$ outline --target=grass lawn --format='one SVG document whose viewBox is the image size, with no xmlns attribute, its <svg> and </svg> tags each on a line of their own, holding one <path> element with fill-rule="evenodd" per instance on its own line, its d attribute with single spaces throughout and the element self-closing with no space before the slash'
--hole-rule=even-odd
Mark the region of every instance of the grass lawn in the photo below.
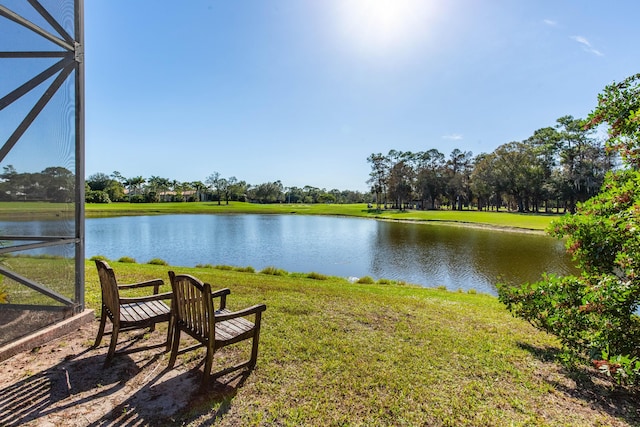
<svg viewBox="0 0 640 427">
<path fill-rule="evenodd" d="M 524 214 L 502 211 L 498 212 L 470 210 L 457 211 L 443 210 L 413 210 L 401 211 L 393 209 L 384 210 L 369 209 L 366 204 L 258 204 L 239 202 L 222 203 L 212 202 L 169 202 L 165 203 L 135 203 L 85 204 L 85 218 L 132 215 L 188 214 L 288 214 L 348 216 L 374 219 L 404 221 L 437 221 L 442 223 L 487 226 L 525 230 L 544 231 L 553 219 L 558 218 L 558 214 Z M 37 219 L 48 219 L 52 217 L 73 218 L 73 205 L 41 202 L 0 202 L 0 219 L 11 220 L 22 220 L 26 217 Z"/>
<path fill-rule="evenodd" d="M 206 268 L 185 268 L 111 262 L 122 283 L 167 276 L 167 270 L 192 274 L 212 284 L 214 288 L 228 287 L 233 291 L 229 300 L 231 310 L 265 302 L 268 308 L 264 314 L 258 365 L 233 397 L 222 399 L 210 396 L 176 420 L 185 425 L 205 425 L 216 416 L 219 425 L 338 426 L 483 426 L 487 425 L 542 426 L 624 425 L 638 421 L 635 409 L 609 402 L 606 388 L 579 373 L 568 373 L 552 360 L 558 346 L 554 338 L 511 316 L 495 298 L 487 295 L 455 292 L 396 284 L 354 284 L 340 278 L 311 279 L 302 274 L 271 275 Z M 90 308 L 99 309 L 100 293 L 95 265 L 86 261 L 86 301 Z"/>
<path fill-rule="evenodd" d="M 387 283 L 357 284 L 341 278 L 299 273 L 272 275 L 215 268 L 192 268 L 111 262 L 121 284 L 159 277 L 167 278 L 167 270 L 192 274 L 218 288 L 229 287 L 233 292 L 228 302 L 231 309 L 239 309 L 258 303 L 266 303 L 257 367 L 232 396 L 208 395 L 174 419 L 180 425 L 208 425 L 214 420 L 218 425 L 339 426 L 547 426 L 640 425 L 640 404 L 632 397 L 613 389 L 610 383 L 595 376 L 591 370 L 568 372 L 553 359 L 559 347 L 555 338 L 510 315 L 494 296 Z M 555 216 L 467 211 L 374 211 L 363 205 L 270 205 L 198 203 L 130 204 L 87 205 L 87 217 L 135 214 L 192 213 L 239 213 L 344 215 L 391 220 L 440 221 L 543 231 Z M 101 297 L 95 264 L 86 260 L 86 307 L 99 310 Z M 215 358 L 214 365 L 227 357 L 223 352 Z M 202 353 L 189 357 L 202 360 Z"/>
<path fill-rule="evenodd" d="M 460 211 L 438 210 L 430 211 L 410 210 L 406 211 L 369 209 L 366 204 L 257 204 L 238 202 L 232 202 L 228 205 L 223 203 L 219 205 L 215 202 L 204 202 L 200 203 L 162 203 L 140 204 L 122 203 L 100 204 L 86 204 L 86 217 L 92 217 L 126 215 L 140 215 L 182 213 L 235 214 L 247 213 L 254 214 L 285 214 L 330 215 L 349 216 L 376 219 L 407 221 L 436 221 L 448 223 L 475 224 L 491 226 L 543 231 L 547 228 L 551 221 L 560 216 L 553 214 L 522 214 L 507 212 L 492 212 L 469 210 Z M 4 210 L 0 204 L 0 216 Z"/>
</svg>

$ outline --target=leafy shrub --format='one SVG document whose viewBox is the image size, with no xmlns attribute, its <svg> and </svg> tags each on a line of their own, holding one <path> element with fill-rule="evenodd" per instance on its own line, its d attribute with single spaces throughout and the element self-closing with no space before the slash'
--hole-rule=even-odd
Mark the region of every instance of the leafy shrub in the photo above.
<svg viewBox="0 0 640 427">
<path fill-rule="evenodd" d="M 377 281 L 378 284 L 386 285 L 390 285 L 393 284 L 393 281 L 389 279 L 382 278 Z"/>
<path fill-rule="evenodd" d="M 215 267 L 211 264 L 196 264 L 195 268 L 213 268 Z"/>
<path fill-rule="evenodd" d="M 157 258 L 154 258 L 149 261 L 148 260 L 148 264 L 155 265 L 160 265 L 165 266 L 169 265 L 167 262 L 161 259 Z"/>
<path fill-rule="evenodd" d="M 601 372 L 616 379 L 619 384 L 636 385 L 640 382 L 640 319 L 638 312 L 640 302 L 640 85 L 640 73 L 620 83 L 608 86 L 599 97 L 599 105 L 590 115 L 589 128 L 605 122 L 610 125 L 608 147 L 618 152 L 625 161 L 627 168 L 607 174 L 600 194 L 577 206 L 577 213 L 552 223 L 551 235 L 566 239 L 566 246 L 581 270 L 580 276 L 544 276 L 542 281 L 517 287 L 498 286 L 499 298 L 512 313 L 527 320 L 535 326 L 558 336 L 563 347 L 562 358 L 570 364 L 591 362 Z"/>
<path fill-rule="evenodd" d="M 132 203 L 143 203 L 146 201 L 144 196 L 142 195 L 133 195 L 129 197 L 129 202 Z"/>
<path fill-rule="evenodd" d="M 360 278 L 359 278 L 356 283 L 363 284 L 374 284 L 375 282 L 375 281 L 372 277 L 368 276 L 364 276 Z"/>
<path fill-rule="evenodd" d="M 120 258 L 119 257 L 118 262 L 127 263 L 136 263 L 136 261 L 134 258 L 126 256 L 124 256 Z"/>
<path fill-rule="evenodd" d="M 233 270 L 233 266 L 225 265 L 217 265 L 213 268 L 220 270 L 227 271 L 231 271 Z"/>
<path fill-rule="evenodd" d="M 640 303 L 640 277 L 637 273 L 640 269 L 640 171 L 626 170 L 609 175 L 601 193 L 583 204 L 579 204 L 577 214 L 565 217 L 553 223 L 551 234 L 560 237 L 566 237 L 566 246 L 581 270 L 580 277 L 569 276 L 563 277 L 545 276 L 541 282 L 515 287 L 498 286 L 499 298 L 514 314 L 527 320 L 535 326 L 558 336 L 563 346 L 563 357 L 567 362 L 592 361 L 600 370 L 613 376 L 620 382 L 630 383 L 638 378 L 636 362 L 640 357 L 640 320 L 636 312 Z"/>
<path fill-rule="evenodd" d="M 253 273 L 255 273 L 255 269 L 251 266 L 248 266 L 244 267 L 237 267 L 233 270 L 240 272 Z"/>
<path fill-rule="evenodd" d="M 276 269 L 278 268 L 271 266 L 267 266 L 269 267 L 266 267 L 262 270 L 259 272 L 262 274 L 278 276 L 286 276 L 288 273 L 284 270 L 280 269 Z"/>
<path fill-rule="evenodd" d="M 97 190 L 90 190 L 85 193 L 85 201 L 88 203 L 101 203 L 105 204 L 112 203 L 108 195 L 105 191 Z"/>
<path fill-rule="evenodd" d="M 329 277 L 325 275 L 320 273 L 315 272 L 311 272 L 306 275 L 307 279 L 308 278 L 316 280 L 327 280 L 328 278 Z"/>
<path fill-rule="evenodd" d="M 102 255 L 95 255 L 90 258 L 91 261 L 99 260 L 108 262 L 109 260 L 108 258 Z"/>
</svg>

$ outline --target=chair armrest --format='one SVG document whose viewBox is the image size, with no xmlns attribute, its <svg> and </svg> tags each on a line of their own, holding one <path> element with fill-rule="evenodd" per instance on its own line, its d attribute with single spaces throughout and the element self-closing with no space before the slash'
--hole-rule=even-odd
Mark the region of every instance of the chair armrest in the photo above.
<svg viewBox="0 0 640 427">
<path fill-rule="evenodd" d="M 235 318 L 247 316 L 248 315 L 261 313 L 266 310 L 266 304 L 259 304 L 248 308 L 233 312 L 221 314 L 215 314 L 215 321 L 223 321 Z"/>
<path fill-rule="evenodd" d="M 166 292 L 164 293 L 151 295 L 138 297 L 123 297 L 119 298 L 119 303 L 126 303 L 147 302 L 154 301 L 171 299 L 173 294 L 170 292 Z"/>
<path fill-rule="evenodd" d="M 220 305 L 219 310 L 224 310 L 226 307 L 226 296 L 230 294 L 231 292 L 229 288 L 223 288 L 218 290 L 214 291 L 211 292 L 211 298 L 220 298 Z"/>
<path fill-rule="evenodd" d="M 214 291 L 211 292 L 211 297 L 214 298 L 229 295 L 231 292 L 229 288 L 224 288 Z"/>
<path fill-rule="evenodd" d="M 160 286 L 164 285 L 164 281 L 161 279 L 154 279 L 150 280 L 128 284 L 118 284 L 118 289 L 129 289 L 154 286 L 154 294 L 157 294 Z"/>
</svg>

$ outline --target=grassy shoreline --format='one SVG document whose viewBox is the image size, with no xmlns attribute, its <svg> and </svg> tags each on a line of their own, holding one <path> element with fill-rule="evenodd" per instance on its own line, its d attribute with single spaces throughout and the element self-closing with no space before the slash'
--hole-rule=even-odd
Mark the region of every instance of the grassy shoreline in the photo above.
<svg viewBox="0 0 640 427">
<path fill-rule="evenodd" d="M 567 372 L 552 359 L 559 346 L 554 338 L 511 316 L 493 296 L 403 285 L 349 283 L 345 278 L 327 277 L 320 280 L 296 275 L 280 276 L 206 268 L 173 267 L 111 262 L 121 282 L 125 283 L 158 277 L 166 278 L 168 270 L 191 274 L 213 284 L 215 288 L 229 287 L 231 310 L 263 302 L 269 307 L 264 314 L 258 366 L 233 396 L 224 398 L 215 392 L 204 397 L 197 407 L 185 409 L 175 420 L 183 425 L 205 425 L 217 417 L 217 425 L 460 425 L 473 426 L 484 425 L 547 426 L 628 425 L 638 421 L 634 405 L 619 405 L 620 395 L 612 396 L 605 392 L 606 384 L 589 378 L 583 373 Z M 95 266 L 87 260 L 86 268 L 87 306 L 99 309 L 100 294 Z M 201 355 L 192 359 L 181 358 L 179 363 L 196 364 Z M 215 357 L 218 362 L 234 355 L 223 353 Z"/>
<path fill-rule="evenodd" d="M 134 203 L 85 204 L 85 218 L 142 215 L 192 214 L 252 214 L 321 215 L 351 217 L 390 221 L 411 222 L 490 228 L 497 230 L 544 233 L 553 219 L 559 218 L 559 214 L 525 214 L 503 211 L 498 212 L 470 210 L 457 211 L 445 210 L 410 210 L 402 211 L 394 209 L 378 210 L 369 208 L 364 204 L 257 204 L 241 202 L 232 202 L 228 204 L 213 202 L 170 202 L 166 203 Z M 45 220 L 53 218 L 74 218 L 73 204 L 62 204 L 39 202 L 0 202 L 0 220 Z"/>
<path fill-rule="evenodd" d="M 442 210 L 425 211 L 417 210 L 402 211 L 391 209 L 378 211 L 368 208 L 366 204 L 312 204 L 270 204 L 266 205 L 237 202 L 219 205 L 215 202 L 203 202 L 199 203 L 163 203 L 143 204 L 115 203 L 103 205 L 87 204 L 85 208 L 85 217 L 92 218 L 110 216 L 170 214 L 288 214 L 341 216 L 404 222 L 420 222 L 464 226 L 489 227 L 498 230 L 513 231 L 544 232 L 552 220 L 560 216 L 555 214 L 522 214 L 504 211 L 492 212 L 469 210 L 458 211 Z M 2 210 L 0 205 L 0 215 Z"/>
<path fill-rule="evenodd" d="M 610 382 L 598 378 L 592 370 L 568 372 L 553 359 L 559 347 L 555 338 L 512 316 L 494 296 L 395 283 L 352 284 L 346 278 L 296 273 L 274 275 L 206 267 L 184 267 L 129 263 L 111 261 L 121 284 L 161 277 L 166 283 L 161 291 L 169 291 L 167 270 L 192 274 L 218 288 L 229 287 L 232 292 L 229 303 L 232 310 L 264 302 L 268 307 L 263 319 L 258 366 L 231 395 L 215 392 L 198 397 L 197 403 L 182 409 L 172 420 L 179 425 L 284 425 L 361 425 L 516 426 L 597 425 L 618 426 L 639 425 L 640 404 L 634 396 L 613 389 Z M 101 298 L 98 278 L 94 262 L 85 260 L 86 306 L 99 312 Z M 201 370 L 201 355 L 179 358 L 178 369 Z M 238 354 L 222 350 L 213 363 L 232 360 Z M 442 212 L 446 215 L 457 214 L 457 224 L 467 226 L 474 223 L 458 221 L 468 213 Z M 410 220 L 414 212 L 397 214 L 409 216 L 374 219 Z M 164 325 L 148 339 L 162 338 Z M 498 213 L 497 217 L 518 218 L 517 214 Z M 165 353 L 157 363 L 161 367 L 169 358 Z M 28 263 L 29 259 L 13 261 Z"/>
</svg>

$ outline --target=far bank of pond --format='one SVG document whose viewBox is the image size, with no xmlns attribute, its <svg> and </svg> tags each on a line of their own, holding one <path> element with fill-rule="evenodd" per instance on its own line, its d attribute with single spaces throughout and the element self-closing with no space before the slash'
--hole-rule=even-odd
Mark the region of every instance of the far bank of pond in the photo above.
<svg viewBox="0 0 640 427">
<path fill-rule="evenodd" d="M 499 282 L 519 283 L 539 280 L 543 272 L 565 274 L 574 272 L 570 258 L 565 252 L 562 242 L 547 236 L 543 231 L 555 216 L 467 211 L 391 211 L 375 212 L 362 205 L 281 205 L 271 206 L 233 203 L 228 206 L 211 203 L 166 203 L 133 205 L 129 203 L 114 207 L 107 205 L 113 215 L 103 216 L 106 208 L 100 205 L 100 214 L 86 219 L 86 258 L 102 255 L 114 260 L 129 256 L 142 264 L 157 257 L 174 266 L 217 265 L 250 266 L 258 270 L 271 266 L 293 272 L 313 272 L 344 277 L 370 276 L 376 279 L 383 278 L 434 287 L 442 286 L 452 289 L 473 290 L 495 294 L 495 284 Z M 69 220 L 29 221 L 0 221 L 0 225 L 7 235 L 59 235 L 70 226 Z M 177 207 L 193 209 L 198 213 L 169 214 Z M 255 214 L 257 208 L 269 210 L 269 214 Z M 42 249 L 42 253 L 51 253 L 52 249 Z M 146 215 L 139 215 L 150 208 Z M 73 256 L 72 252 L 61 255 Z"/>
<path fill-rule="evenodd" d="M 444 286 L 451 290 L 462 289 L 495 294 L 495 284 L 499 282 L 520 283 L 539 280 L 542 273 L 567 274 L 573 272 L 572 263 L 561 242 L 540 233 L 504 233 L 481 226 L 468 227 L 439 224 L 390 221 L 371 221 L 355 218 L 303 215 L 180 215 L 132 216 L 86 219 L 86 257 L 102 255 L 115 260 L 124 256 L 132 257 L 138 262 L 144 263 L 158 257 L 173 266 L 220 265 L 251 266 L 258 270 L 272 266 L 292 272 L 313 272 L 342 277 L 357 277 L 368 276 L 408 282 L 431 287 Z"/>
<path fill-rule="evenodd" d="M 199 202 L 179 203 L 134 203 L 86 204 L 86 218 L 93 218 L 115 216 L 173 214 L 271 214 L 322 215 L 363 218 L 382 220 L 426 222 L 443 222 L 468 226 L 496 227 L 498 229 L 513 229 L 519 231 L 534 231 L 545 232 L 551 221 L 561 215 L 548 213 L 523 214 L 505 211 L 488 211 L 466 210 L 461 211 L 445 210 L 412 210 L 382 209 L 369 208 L 366 204 L 262 204 L 239 202 L 222 203 L 212 202 Z M 0 202 L 0 213 L 2 207 Z"/>
</svg>

